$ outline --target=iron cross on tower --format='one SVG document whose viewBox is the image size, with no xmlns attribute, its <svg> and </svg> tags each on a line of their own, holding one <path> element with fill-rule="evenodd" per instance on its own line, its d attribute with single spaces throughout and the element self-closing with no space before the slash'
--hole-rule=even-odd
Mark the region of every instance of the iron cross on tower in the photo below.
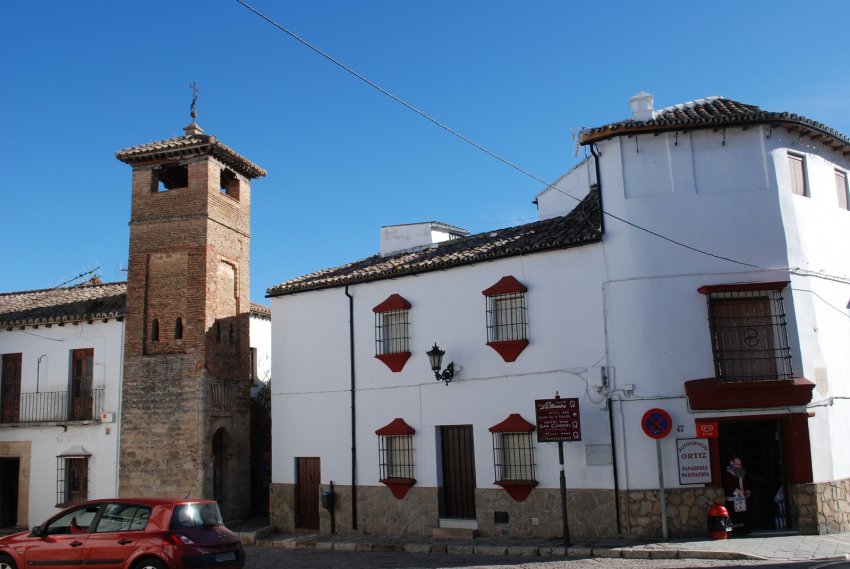
<svg viewBox="0 0 850 569">
<path fill-rule="evenodd" d="M 191 110 L 190 114 L 193 120 L 197 117 L 196 108 L 197 97 L 200 90 L 197 86 L 194 80 L 193 83 L 189 85 L 190 88 L 193 92 L 193 97 L 191 105 Z"/>
</svg>

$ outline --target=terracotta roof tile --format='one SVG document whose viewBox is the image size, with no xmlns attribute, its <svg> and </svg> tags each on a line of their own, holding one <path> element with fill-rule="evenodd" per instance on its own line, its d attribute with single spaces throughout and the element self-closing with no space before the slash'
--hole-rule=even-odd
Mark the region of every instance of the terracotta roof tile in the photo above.
<svg viewBox="0 0 850 569">
<path fill-rule="evenodd" d="M 251 316 L 254 316 L 262 318 L 271 318 L 271 308 L 267 306 L 254 303 L 251 303 L 250 310 Z"/>
<path fill-rule="evenodd" d="M 343 266 L 321 270 L 280 284 L 268 289 L 267 298 L 311 290 L 329 288 L 443 269 L 506 257 L 583 245 L 601 240 L 600 217 L 600 207 L 598 193 L 593 191 L 568 215 L 509 228 L 496 230 L 443 242 L 434 246 L 385 256 L 375 255 Z"/>
<path fill-rule="evenodd" d="M 588 144 L 616 136 L 621 135 L 703 128 L 722 128 L 728 126 L 741 126 L 749 124 L 766 124 L 785 127 L 793 131 L 800 130 L 802 134 L 821 140 L 830 147 L 842 150 L 843 154 L 850 154 L 850 138 L 823 124 L 792 113 L 764 111 L 757 106 L 719 97 L 710 97 L 665 108 L 658 111 L 653 119 L 645 121 L 626 120 L 612 123 L 599 127 L 584 129 L 580 136 L 580 144 Z"/>
<path fill-rule="evenodd" d="M 116 152 L 116 158 L 131 165 L 144 162 L 172 158 L 183 158 L 203 154 L 210 154 L 242 174 L 250 178 L 262 177 L 266 175 L 266 171 L 218 141 L 215 136 L 197 132 L 192 132 L 185 135 L 165 140 L 130 147 Z"/>
<path fill-rule="evenodd" d="M 0 293 L 0 327 L 22 326 L 99 319 L 123 317 L 125 312 L 126 282 L 98 284 L 87 283 L 74 287 L 37 290 L 20 292 Z"/>
</svg>

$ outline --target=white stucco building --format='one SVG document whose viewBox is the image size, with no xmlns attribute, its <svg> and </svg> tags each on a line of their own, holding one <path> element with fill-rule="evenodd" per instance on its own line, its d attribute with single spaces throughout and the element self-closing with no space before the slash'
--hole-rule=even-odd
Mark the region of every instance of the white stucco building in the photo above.
<svg viewBox="0 0 850 569">
<path fill-rule="evenodd" d="M 850 455 L 838 437 L 848 431 L 850 312 L 850 262 L 839 246 L 850 237 L 847 185 L 850 139 L 812 120 L 715 97 L 655 111 L 651 94 L 632 98 L 632 118 L 581 133 L 589 156 L 537 197 L 540 222 L 469 236 L 460 229 L 437 222 L 382 228 L 381 254 L 272 286 L 273 426 L 272 521 L 283 530 L 427 534 L 440 531 L 476 531 L 485 535 L 562 535 L 557 445 L 538 441 L 537 407 L 550 398 L 578 401 L 581 438 L 564 444 L 568 526 L 574 536 L 703 534 L 710 503 L 725 501 L 720 472 L 733 455 L 743 459 L 752 489 L 748 515 L 752 528 L 766 530 L 785 525 L 807 533 L 850 530 Z M 446 353 L 435 378 L 426 352 L 436 344 Z M 683 463 L 688 444 L 705 448 L 704 462 Z M 331 509 L 319 508 L 319 494 L 332 486 L 338 500 Z M 661 507 L 657 455 L 667 493 Z M 781 489 L 784 510 L 773 500 Z"/>
<path fill-rule="evenodd" d="M 0 423 L 0 451 L 2 527 L 34 525 L 56 512 L 56 505 L 72 503 L 86 497 L 105 497 L 118 495 L 117 455 L 120 438 L 120 390 L 123 361 L 125 283 L 86 283 L 75 287 L 0 294 L 0 350 L 3 366 L 0 378 L 2 415 Z"/>
<path fill-rule="evenodd" d="M 5 293 L 0 293 L 0 357 L 2 364 L 0 381 L 0 527 L 35 525 L 57 512 L 57 508 L 80 500 L 117 496 L 119 492 L 118 454 L 121 437 L 121 390 L 126 300 L 126 283 L 88 282 L 72 287 Z M 270 313 L 267 307 L 252 303 L 250 315 L 251 344 L 255 358 L 255 382 L 268 381 L 270 366 Z"/>
</svg>

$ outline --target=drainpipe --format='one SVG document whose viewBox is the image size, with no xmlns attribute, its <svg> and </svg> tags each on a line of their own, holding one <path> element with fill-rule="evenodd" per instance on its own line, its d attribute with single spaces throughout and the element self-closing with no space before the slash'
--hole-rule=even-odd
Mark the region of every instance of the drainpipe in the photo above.
<svg viewBox="0 0 850 569">
<path fill-rule="evenodd" d="M 601 156 L 597 152 L 597 148 L 595 143 L 591 143 L 590 148 L 591 152 L 594 157 L 596 180 L 596 186 L 600 209 L 600 231 L 604 234 L 604 225 L 605 215 L 603 206 L 601 178 L 599 161 Z"/>
<path fill-rule="evenodd" d="M 357 531 L 357 474 L 356 470 L 357 464 L 356 433 L 356 376 L 355 372 L 354 331 L 354 301 L 353 297 L 349 292 L 349 287 L 345 286 L 345 294 L 349 300 L 349 332 L 350 354 L 350 387 L 351 409 L 351 485 L 352 512 L 352 529 Z"/>
<path fill-rule="evenodd" d="M 609 429 L 612 451 L 612 464 L 614 484 L 615 516 L 616 520 L 617 534 L 619 536 L 622 530 L 621 526 L 620 511 L 619 483 L 618 478 L 617 459 L 615 443 L 614 422 L 612 404 L 612 400 L 610 396 L 606 400 L 609 423 Z"/>
<path fill-rule="evenodd" d="M 617 464 L 616 439 L 614 429 L 614 424 L 612 400 L 609 394 L 606 401 L 609 423 L 609 430 L 612 453 L 612 468 L 614 484 L 614 500 L 617 535 L 621 534 L 622 530 L 620 510 L 619 482 Z M 599 201 L 600 215 L 600 232 L 604 234 L 604 226 L 605 214 L 603 206 L 601 177 L 600 166 L 600 155 L 598 152 L 596 144 L 592 143 L 590 147 L 591 152 L 594 157 L 595 173 L 596 177 L 596 189 Z M 607 336 L 606 338 L 606 356 L 607 354 Z M 607 317 L 607 310 L 604 317 Z"/>
</svg>

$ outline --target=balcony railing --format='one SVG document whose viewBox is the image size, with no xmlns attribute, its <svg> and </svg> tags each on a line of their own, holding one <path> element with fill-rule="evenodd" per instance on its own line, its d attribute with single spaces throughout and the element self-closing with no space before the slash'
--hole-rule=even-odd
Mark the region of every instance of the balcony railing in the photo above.
<svg viewBox="0 0 850 569">
<path fill-rule="evenodd" d="M 104 388 L 91 390 L 23 393 L 5 397 L 0 403 L 0 423 L 23 423 L 85 421 L 99 419 L 102 408 Z"/>
</svg>

